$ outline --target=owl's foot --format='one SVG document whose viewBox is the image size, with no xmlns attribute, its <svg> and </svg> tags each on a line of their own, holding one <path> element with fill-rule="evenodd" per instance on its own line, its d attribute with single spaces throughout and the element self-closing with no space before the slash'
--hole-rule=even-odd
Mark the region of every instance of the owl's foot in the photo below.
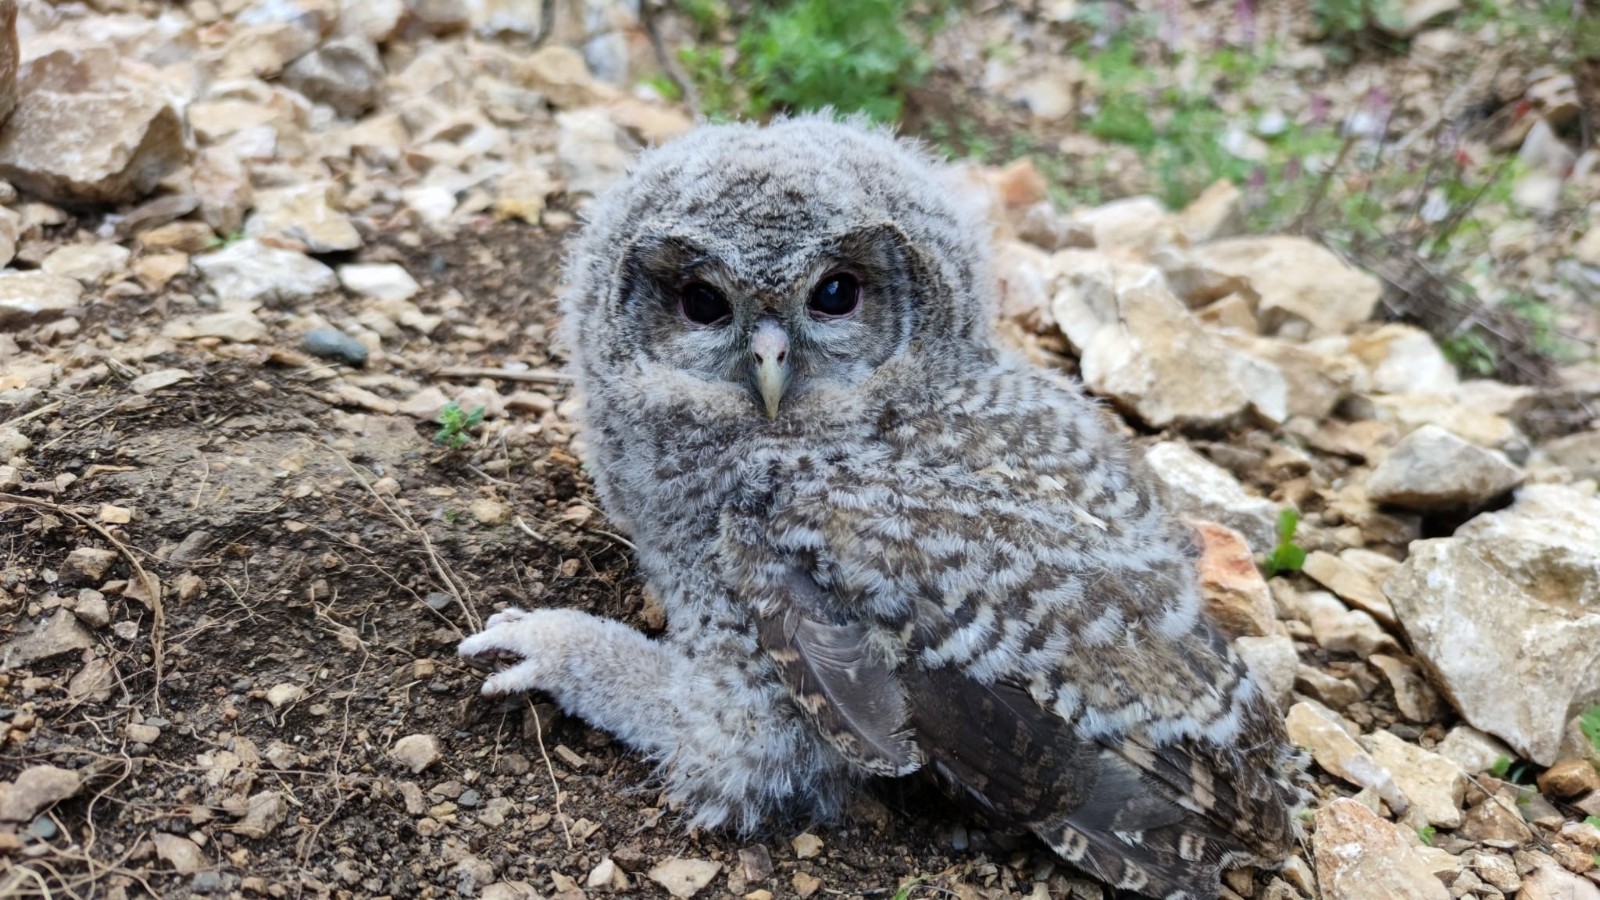
<svg viewBox="0 0 1600 900">
<path fill-rule="evenodd" d="M 485 680 L 481 690 L 484 695 L 499 695 L 531 690 L 539 687 L 539 676 L 546 668 L 540 658 L 555 636 L 547 633 L 549 629 L 541 626 L 539 611 L 530 612 L 512 606 L 495 614 L 486 622 L 483 630 L 463 640 L 458 647 L 458 654 L 475 663 L 488 663 L 507 660 L 517 662 L 511 667 L 490 676 Z"/>
</svg>

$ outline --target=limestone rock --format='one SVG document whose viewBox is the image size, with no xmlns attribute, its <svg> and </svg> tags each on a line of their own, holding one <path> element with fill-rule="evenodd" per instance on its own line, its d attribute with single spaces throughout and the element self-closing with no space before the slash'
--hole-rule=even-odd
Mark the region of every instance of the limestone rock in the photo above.
<svg viewBox="0 0 1600 900">
<path fill-rule="evenodd" d="M 1413 722 L 1422 723 L 1433 723 L 1443 711 L 1443 705 L 1437 693 L 1412 663 L 1398 657 L 1378 653 L 1368 658 L 1368 663 L 1381 672 L 1390 684 L 1395 697 L 1396 705 L 1403 717 Z"/>
<path fill-rule="evenodd" d="M 1275 633 L 1260 637 L 1245 636 L 1234 639 L 1234 647 L 1250 669 L 1260 680 L 1266 693 L 1281 707 L 1287 707 L 1295 683 L 1299 660 L 1294 641 L 1285 634 Z"/>
<path fill-rule="evenodd" d="M 79 304 L 83 291 L 82 286 L 74 279 L 37 271 L 22 272 L 6 270 L 0 272 L 0 330 L 11 330 L 58 319 L 71 313 Z"/>
<path fill-rule="evenodd" d="M 1477 517 L 1448 538 L 1415 542 L 1409 559 L 1386 582 L 1385 589 L 1417 655 L 1440 690 L 1470 724 L 1507 741 L 1518 753 L 1546 766 L 1556 760 L 1565 726 L 1578 712 L 1600 702 L 1600 500 L 1582 491 L 1553 484 L 1525 487 L 1515 504 L 1506 510 Z"/>
<path fill-rule="evenodd" d="M 13 783 L 0 783 L 0 822 L 26 822 L 54 804 L 75 795 L 82 788 L 82 777 L 75 771 L 48 765 L 36 765 L 20 771 Z"/>
<path fill-rule="evenodd" d="M 1470 775 L 1479 775 L 1492 769 L 1501 757 L 1509 758 L 1513 755 L 1511 749 L 1498 740 L 1468 725 L 1458 725 L 1450 730 L 1435 749 L 1442 755 L 1456 762 Z"/>
<path fill-rule="evenodd" d="M 314 101 L 327 104 L 342 116 L 352 119 L 373 108 L 382 97 L 385 73 L 375 45 L 360 38 L 344 38 L 326 42 L 321 47 L 297 59 L 284 70 L 280 81 Z"/>
<path fill-rule="evenodd" d="M 415 774 L 423 771 L 438 761 L 441 757 L 438 739 L 431 735 L 413 734 L 398 739 L 390 750 L 390 756 L 405 768 Z"/>
<path fill-rule="evenodd" d="M 1275 622 L 1273 601 L 1244 537 L 1232 528 L 1204 521 L 1194 523 L 1201 540 L 1202 554 L 1199 565 L 1201 587 L 1204 603 L 1213 620 L 1231 636 L 1263 636 L 1270 633 Z"/>
<path fill-rule="evenodd" d="M 20 51 L 17 28 L 18 5 L 16 0 L 0 0 L 0 122 L 4 122 L 15 108 L 18 101 L 18 86 L 17 79 L 20 60 Z"/>
<path fill-rule="evenodd" d="M 28 665 L 33 662 L 94 646 L 95 640 L 72 613 L 64 608 L 58 608 L 49 618 L 42 621 L 29 632 L 18 635 L 0 648 L 0 671 Z"/>
<path fill-rule="evenodd" d="M 1178 229 L 1192 246 L 1238 235 L 1244 232 L 1243 192 L 1229 179 L 1221 179 L 1208 187 L 1175 216 Z"/>
<path fill-rule="evenodd" d="M 1377 730 L 1362 740 L 1376 762 L 1392 776 L 1397 786 L 1429 824 L 1442 828 L 1456 828 L 1462 823 L 1462 809 L 1467 783 L 1466 773 L 1454 761 L 1401 739 L 1386 731 Z"/>
<path fill-rule="evenodd" d="M 192 875 L 205 867 L 206 858 L 203 852 L 195 842 L 185 837 L 156 831 L 151 837 L 158 857 L 171 865 L 174 871 L 181 875 Z"/>
<path fill-rule="evenodd" d="M 540 92 L 560 109 L 569 109 L 596 104 L 615 97 L 615 90 L 594 80 L 581 54 L 569 47 L 548 43 L 519 63 L 516 74 L 524 85 Z"/>
<path fill-rule="evenodd" d="M 656 865 L 647 872 L 647 877 L 665 889 L 678 900 L 689 900 L 706 887 L 721 869 L 721 864 L 713 861 L 677 858 L 670 858 Z"/>
<path fill-rule="evenodd" d="M 325 265 L 300 253 L 264 245 L 258 241 L 246 239 L 214 252 L 195 257 L 193 262 L 223 304 L 244 307 L 289 305 L 320 293 L 336 289 L 339 283 L 334 271 Z"/>
<path fill-rule="evenodd" d="M 1367 482 L 1367 494 L 1373 501 L 1424 511 L 1474 508 L 1510 491 L 1522 482 L 1524 474 L 1500 453 L 1476 446 L 1437 425 L 1425 425 L 1403 438 L 1373 471 Z"/>
<path fill-rule="evenodd" d="M 1287 386 L 1281 373 L 1270 364 L 1232 346 L 1200 324 L 1164 286 L 1156 273 L 1136 283 L 1119 287 L 1116 293 L 1117 317 L 1098 329 L 1082 346 L 1081 369 L 1083 381 L 1092 392 L 1111 399 L 1155 429 L 1171 426 L 1220 426 L 1250 415 L 1277 424 L 1287 418 Z"/>
<path fill-rule="evenodd" d="M 1369 372 L 1371 390 L 1382 393 L 1414 392 L 1448 394 L 1459 386 L 1459 378 L 1455 368 L 1428 333 L 1413 326 L 1397 323 L 1387 323 L 1371 331 L 1349 337 L 1346 345 L 1349 353 L 1359 360 Z"/>
<path fill-rule="evenodd" d="M 55 276 L 74 279 L 85 285 L 93 285 L 106 280 L 112 275 L 125 270 L 131 253 L 128 249 L 116 244 L 95 244 L 68 244 L 51 252 L 41 263 L 41 270 Z"/>
<path fill-rule="evenodd" d="M 1173 243 L 1178 232 L 1168 211 L 1158 199 L 1148 196 L 1135 196 L 1118 200 L 1078 212 L 1072 217 L 1074 222 L 1088 230 L 1093 236 L 1095 246 L 1102 248 L 1121 247 L 1146 248 Z"/>
<path fill-rule="evenodd" d="M 255 238 L 298 243 L 311 253 L 330 253 L 354 250 L 361 246 L 362 240 L 348 216 L 335 205 L 336 187 L 329 183 L 313 183 L 255 192 L 255 209 L 245 222 L 245 234 Z"/>
<path fill-rule="evenodd" d="M 1590 431 L 1565 436 L 1541 445 L 1540 450 L 1553 464 L 1566 468 L 1578 479 L 1600 480 L 1600 431 Z"/>
<path fill-rule="evenodd" d="M 1339 797 L 1314 815 L 1314 847 L 1318 886 L 1324 900 L 1385 900 L 1402 897 L 1418 900 L 1450 900 L 1450 893 L 1419 852 L 1419 845 L 1397 827 L 1385 821 L 1355 800 Z"/>
<path fill-rule="evenodd" d="M 1371 788 L 1398 814 L 1403 814 L 1409 807 L 1409 801 L 1394 782 L 1393 778 L 1348 732 L 1337 714 L 1312 701 L 1302 701 L 1291 708 L 1286 717 L 1287 734 L 1293 743 L 1310 751 L 1316 764 L 1329 773 L 1361 788 Z"/>
<path fill-rule="evenodd" d="M 1517 895 L 1518 900 L 1600 900 L 1600 888 L 1590 881 L 1554 865 L 1544 865 L 1536 868 L 1521 880 L 1521 888 Z"/>
<path fill-rule="evenodd" d="M 421 287 L 403 266 L 392 263 L 343 264 L 337 271 L 338 280 L 344 288 L 358 295 L 395 303 L 407 301 L 420 292 Z"/>
<path fill-rule="evenodd" d="M 1259 298 L 1258 315 L 1265 332 L 1296 338 L 1341 334 L 1370 317 L 1382 293 L 1378 279 L 1352 268 L 1322 246 L 1304 238 L 1287 236 L 1233 238 L 1211 243 L 1194 249 L 1201 261 L 1222 272 L 1246 277 Z"/>
<path fill-rule="evenodd" d="M 29 91 L 0 130 L 0 176 L 32 195 L 64 206 L 109 205 L 133 202 L 151 192 L 160 180 L 186 162 L 189 154 L 184 138 L 182 120 L 169 102 L 153 89 L 136 91 L 69 93 L 46 90 Z"/>
<path fill-rule="evenodd" d="M 558 157 L 570 192 L 598 194 L 625 175 L 632 154 L 624 145 L 624 135 L 605 111 L 597 108 L 558 113 Z"/>
<path fill-rule="evenodd" d="M 1376 583 L 1356 567 L 1337 556 L 1320 550 L 1309 553 L 1301 571 L 1350 604 L 1368 613 L 1385 625 L 1394 625 L 1396 620 L 1393 608 Z"/>
<path fill-rule="evenodd" d="M 1178 442 L 1164 442 L 1150 447 L 1144 456 L 1154 478 L 1163 486 L 1173 511 L 1188 518 L 1220 523 L 1244 535 L 1253 551 L 1266 552 L 1276 544 L 1276 524 L 1280 509 L 1271 501 L 1251 494 L 1227 471 L 1206 459 L 1188 446 Z"/>
<path fill-rule="evenodd" d="M 1361 418 L 1392 424 L 1403 436 L 1427 424 L 1437 425 L 1477 446 L 1504 450 L 1523 445 L 1526 439 L 1507 416 L 1476 406 L 1465 404 L 1454 396 L 1434 393 L 1407 392 L 1388 395 L 1364 395 L 1352 401 L 1351 408 Z"/>
</svg>

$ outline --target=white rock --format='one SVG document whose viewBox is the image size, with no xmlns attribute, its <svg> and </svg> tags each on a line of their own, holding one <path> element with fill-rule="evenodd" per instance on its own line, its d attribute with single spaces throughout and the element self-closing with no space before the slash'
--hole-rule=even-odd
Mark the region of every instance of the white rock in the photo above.
<svg viewBox="0 0 1600 900">
<path fill-rule="evenodd" d="M 1137 283 L 1119 287 L 1116 299 L 1119 314 L 1115 323 L 1102 326 L 1084 346 L 1080 362 L 1083 382 L 1093 393 L 1110 398 L 1155 429 L 1171 426 L 1221 426 L 1250 415 L 1277 424 L 1287 419 L 1287 384 L 1276 367 L 1233 346 L 1201 325 L 1155 274 Z"/>
<path fill-rule="evenodd" d="M 1510 509 L 1477 517 L 1457 531 L 1456 537 L 1414 542 L 1410 557 L 1384 585 L 1418 658 L 1447 698 L 1471 725 L 1507 741 L 1519 754 L 1547 766 L 1556 760 L 1566 724 L 1580 711 L 1600 702 L 1600 499 L 1566 486 L 1536 485 L 1524 489 Z"/>
<path fill-rule="evenodd" d="M 1455 368 L 1429 334 L 1415 327 L 1399 323 L 1387 323 L 1372 331 L 1349 337 L 1347 344 L 1348 352 L 1360 360 L 1369 372 L 1371 390 L 1381 393 L 1397 393 L 1414 392 L 1449 394 L 1459 386 L 1459 378 Z"/>
<path fill-rule="evenodd" d="M 313 183 L 254 192 L 255 211 L 245 220 L 245 231 L 250 237 L 292 241 L 304 246 L 310 253 L 330 253 L 354 250 L 362 245 L 361 237 L 347 215 L 335 206 L 336 187 L 328 183 Z"/>
<path fill-rule="evenodd" d="M 75 771 L 48 765 L 37 765 L 22 770 L 13 782 L 0 789 L 0 821 L 15 822 L 27 822 L 54 804 L 77 794 L 82 789 L 82 777 Z"/>
<path fill-rule="evenodd" d="M 1396 618 L 1392 607 L 1375 581 L 1358 568 L 1341 558 L 1320 550 L 1308 555 L 1302 568 L 1302 572 L 1350 604 L 1368 613 L 1385 625 L 1395 625 Z"/>
<path fill-rule="evenodd" d="M 352 264 L 340 266 L 337 272 L 339 282 L 348 290 L 359 295 L 385 301 L 400 302 L 409 300 L 420 292 L 421 288 L 414 278 L 401 265 L 390 263 Z"/>
<path fill-rule="evenodd" d="M 1522 879 L 1521 888 L 1517 895 L 1518 900 L 1600 900 L 1600 888 L 1590 881 L 1554 865 L 1541 865 Z"/>
<path fill-rule="evenodd" d="M 1206 459 L 1186 445 L 1178 442 L 1164 442 L 1148 448 L 1145 459 L 1153 474 L 1165 489 L 1174 512 L 1191 519 L 1218 522 L 1244 535 L 1255 552 L 1266 552 L 1276 545 L 1276 525 L 1279 512 L 1277 505 L 1266 499 L 1249 493 L 1229 472 Z"/>
<path fill-rule="evenodd" d="M 174 871 L 181 875 L 192 875 L 205 867 L 206 861 L 204 853 L 195 842 L 185 837 L 161 832 L 151 834 L 151 839 L 155 846 L 157 856 L 171 865 Z"/>
<path fill-rule="evenodd" d="M 281 75 L 282 82 L 314 101 L 327 104 L 344 117 L 356 117 L 370 109 L 381 100 L 385 75 L 381 58 L 372 42 L 358 37 L 347 37 L 326 42 L 322 46 L 292 62 Z"/>
<path fill-rule="evenodd" d="M 1146 248 L 1172 243 L 1177 235 L 1177 228 L 1170 214 L 1159 200 L 1150 196 L 1134 196 L 1113 201 L 1094 208 L 1079 211 L 1071 217 L 1074 222 L 1090 231 L 1097 248 Z"/>
<path fill-rule="evenodd" d="M 671 858 L 651 867 L 646 876 L 680 900 L 689 900 L 706 887 L 722 868 L 720 863 L 712 861 L 677 858 Z"/>
<path fill-rule="evenodd" d="M 1454 396 L 1439 394 L 1409 392 L 1389 395 L 1372 395 L 1358 398 L 1362 406 L 1354 406 L 1358 418 L 1367 418 L 1394 425 L 1402 436 L 1428 424 L 1437 425 L 1478 446 L 1497 449 L 1506 449 L 1523 445 L 1525 438 L 1515 424 L 1504 416 L 1485 409 L 1464 404 Z"/>
<path fill-rule="evenodd" d="M 38 271 L 22 272 L 6 270 L 0 272 L 0 330 L 15 329 L 38 323 L 56 320 L 70 313 L 78 306 L 84 288 L 76 280 Z"/>
<path fill-rule="evenodd" d="M 95 639 L 69 610 L 59 607 L 55 613 L 35 626 L 31 631 L 18 635 L 0 647 L 0 671 L 27 665 L 33 662 L 95 646 Z"/>
<path fill-rule="evenodd" d="M 598 194 L 624 176 L 632 156 L 625 144 L 625 136 L 604 109 L 586 108 L 557 114 L 558 136 L 557 155 L 570 193 Z"/>
<path fill-rule="evenodd" d="M 1450 730 L 1435 749 L 1441 755 L 1457 763 L 1470 775 L 1477 775 L 1491 770 L 1502 757 L 1509 759 L 1514 755 L 1511 749 L 1494 737 L 1487 735 L 1468 725 L 1458 725 Z"/>
<path fill-rule="evenodd" d="M 266 336 L 268 332 L 265 324 L 249 310 L 230 310 L 197 317 L 187 322 L 177 320 L 162 330 L 163 335 L 177 339 L 189 339 L 213 337 L 235 342 L 246 343 L 257 341 Z"/>
<path fill-rule="evenodd" d="M 395 742 L 389 753 L 391 757 L 414 774 L 422 772 L 441 758 L 441 754 L 438 739 L 432 735 L 420 734 L 413 734 L 401 738 Z"/>
<path fill-rule="evenodd" d="M 1374 501 L 1424 511 L 1476 508 L 1522 484 L 1525 474 L 1497 451 L 1481 448 L 1436 425 L 1429 424 L 1419 428 L 1401 440 L 1368 477 L 1366 487 L 1369 498 Z"/>
<path fill-rule="evenodd" d="M 1288 736 L 1293 743 L 1310 751 L 1316 764 L 1329 773 L 1361 788 L 1372 788 L 1398 814 L 1403 814 L 1409 807 L 1409 801 L 1394 782 L 1393 778 L 1348 732 L 1337 714 L 1312 701 L 1302 701 L 1291 708 L 1286 717 Z"/>
<path fill-rule="evenodd" d="M 1175 220 L 1179 230 L 1192 246 L 1241 234 L 1245 228 L 1243 208 L 1243 193 L 1231 180 L 1221 179 L 1208 187 L 1194 200 L 1176 215 Z"/>
<path fill-rule="evenodd" d="M 1265 636 L 1244 636 L 1233 639 L 1234 647 L 1246 664 L 1260 681 L 1266 694 L 1282 707 L 1288 706 L 1294 685 L 1299 660 L 1294 641 L 1285 634 L 1270 634 Z"/>
<path fill-rule="evenodd" d="M 338 279 L 329 267 L 300 253 L 268 246 L 247 238 L 215 252 L 195 257 L 193 262 L 225 307 L 252 308 L 260 305 L 285 306 L 337 288 Z"/>
<path fill-rule="evenodd" d="M 39 89 L 29 91 L 0 130 L 0 176 L 40 199 L 64 205 L 131 203 L 153 190 L 161 179 L 188 160 L 182 120 L 162 92 L 149 85 L 142 90 L 70 93 Z"/>
<path fill-rule="evenodd" d="M 105 280 L 112 275 L 125 270 L 132 251 L 117 244 L 97 243 L 67 245 L 54 250 L 44 258 L 40 265 L 42 270 L 55 276 L 74 279 L 86 285 L 92 285 Z"/>
<path fill-rule="evenodd" d="M 1450 900 L 1450 893 L 1418 850 L 1417 841 L 1355 800 L 1339 797 L 1314 815 L 1314 847 L 1318 887 L 1324 900 L 1392 900 L 1397 897 L 1412 900 Z"/>
<path fill-rule="evenodd" d="M 1195 254 L 1206 264 L 1221 272 L 1246 277 L 1259 297 L 1258 315 L 1265 332 L 1295 338 L 1340 334 L 1370 317 L 1382 291 L 1376 278 L 1352 268 L 1324 247 L 1304 238 L 1285 236 L 1231 238 L 1195 248 Z"/>
<path fill-rule="evenodd" d="M 1392 776 L 1397 786 L 1429 824 L 1440 828 L 1455 829 L 1462 823 L 1462 809 L 1467 783 L 1466 772 L 1452 760 L 1405 741 L 1386 731 L 1378 730 L 1361 739 L 1375 761 Z"/>
</svg>

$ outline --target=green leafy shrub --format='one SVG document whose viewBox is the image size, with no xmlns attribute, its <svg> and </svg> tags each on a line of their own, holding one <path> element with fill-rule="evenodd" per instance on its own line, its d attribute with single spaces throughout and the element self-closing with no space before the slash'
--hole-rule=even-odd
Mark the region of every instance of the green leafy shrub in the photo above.
<svg viewBox="0 0 1600 900">
<path fill-rule="evenodd" d="M 485 414 L 485 407 L 478 407 L 469 413 L 463 410 L 454 400 L 442 407 L 434 421 L 441 426 L 434 438 L 435 443 L 456 451 L 465 447 L 471 442 L 470 431 L 483 421 Z"/>
<path fill-rule="evenodd" d="M 912 0 L 789 0 L 759 7 L 740 27 L 732 58 L 719 46 L 701 46 L 680 51 L 680 61 L 700 92 L 703 111 L 713 116 L 759 115 L 782 110 L 803 111 L 831 107 L 844 112 L 861 112 L 881 122 L 899 118 L 906 91 L 920 80 L 930 65 L 916 34 Z M 695 23 L 714 18 L 712 13 L 688 11 Z"/>
</svg>

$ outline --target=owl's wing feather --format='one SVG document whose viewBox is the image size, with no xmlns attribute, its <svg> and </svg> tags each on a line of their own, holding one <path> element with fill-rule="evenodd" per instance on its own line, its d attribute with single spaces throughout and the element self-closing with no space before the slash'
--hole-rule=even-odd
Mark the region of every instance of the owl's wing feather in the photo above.
<svg viewBox="0 0 1600 900">
<path fill-rule="evenodd" d="M 912 725 L 936 772 L 948 789 L 969 801 L 985 817 L 1007 824 L 1030 821 L 1081 805 L 1095 785 L 1094 745 L 1075 736 L 1050 712 L 1041 708 L 1023 687 L 1003 681 L 984 686 L 951 668 L 910 667 L 906 674 L 911 693 Z"/>
<path fill-rule="evenodd" d="M 757 615 L 759 641 L 797 705 L 813 720 L 820 732 L 849 762 L 873 774 L 887 776 L 905 775 L 921 767 L 922 756 L 906 728 L 909 716 L 906 697 L 891 665 L 871 649 L 867 622 L 833 624 L 817 620 L 821 610 L 809 600 L 821 590 L 797 569 L 786 580 L 786 590 Z"/>
</svg>

